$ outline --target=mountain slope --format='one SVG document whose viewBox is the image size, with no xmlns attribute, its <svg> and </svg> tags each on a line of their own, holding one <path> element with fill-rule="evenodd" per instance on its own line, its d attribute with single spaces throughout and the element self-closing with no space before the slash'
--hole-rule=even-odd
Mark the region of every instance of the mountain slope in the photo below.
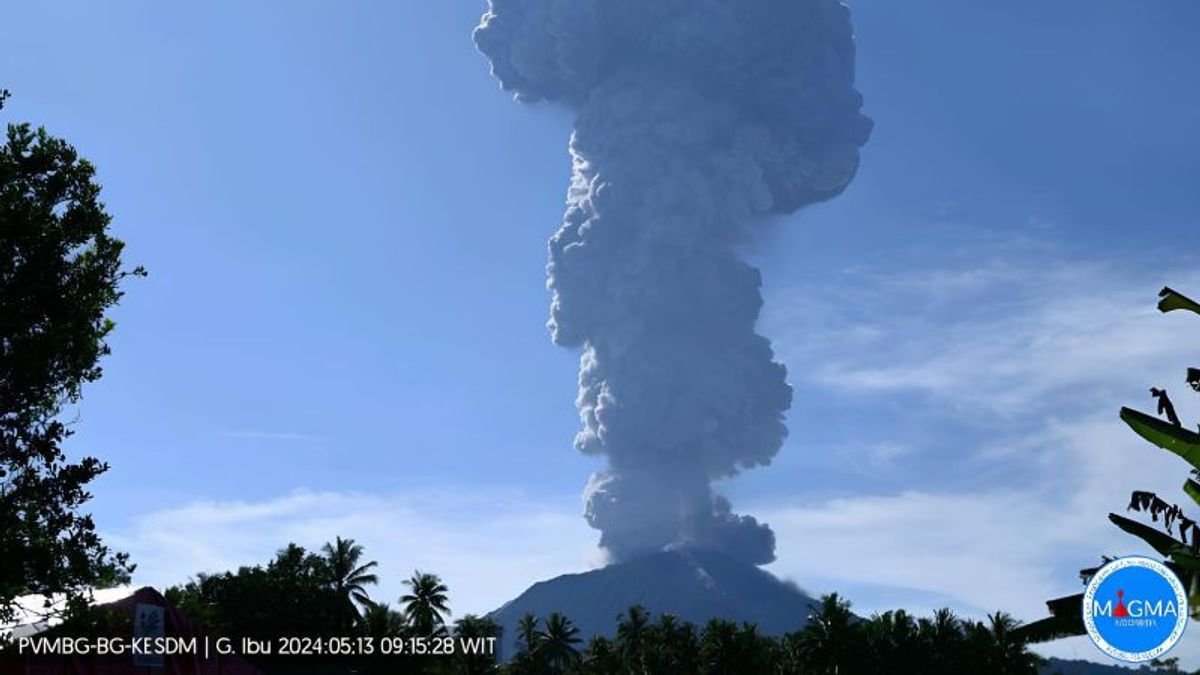
<svg viewBox="0 0 1200 675">
<path fill-rule="evenodd" d="M 655 616 L 667 612 L 702 627 L 712 617 L 757 624 L 762 633 L 776 636 L 802 628 L 816 601 L 795 586 L 781 580 L 755 566 L 710 550 L 684 549 L 658 553 L 583 573 L 563 575 L 538 583 L 488 615 L 503 627 L 502 659 L 510 658 L 516 650 L 518 620 L 528 612 L 544 620 L 552 612 L 561 612 L 571 619 L 585 643 L 595 634 L 614 636 L 618 619 L 631 605 L 640 604 Z M 1046 675 L 1116 675 L 1135 671 L 1086 661 L 1051 660 L 1043 670 Z"/>
<path fill-rule="evenodd" d="M 516 641 L 516 626 L 521 616 L 528 612 L 543 618 L 556 611 L 566 614 L 580 630 L 580 635 L 585 641 L 595 634 L 614 635 L 618 616 L 635 604 L 641 604 L 653 614 L 669 613 L 702 626 L 711 618 L 755 622 L 764 634 L 777 635 L 800 629 L 804 624 L 814 600 L 793 585 L 782 581 L 753 565 L 707 550 L 684 549 L 663 552 L 579 574 L 568 574 L 535 584 L 516 598 L 488 615 L 504 628 L 504 659 L 511 655 Z"/>
<path fill-rule="evenodd" d="M 1043 675 L 1131 675 L 1139 671 L 1129 668 L 1112 665 L 1108 665 L 1082 660 L 1066 660 L 1055 658 L 1051 658 L 1042 670 Z"/>
</svg>

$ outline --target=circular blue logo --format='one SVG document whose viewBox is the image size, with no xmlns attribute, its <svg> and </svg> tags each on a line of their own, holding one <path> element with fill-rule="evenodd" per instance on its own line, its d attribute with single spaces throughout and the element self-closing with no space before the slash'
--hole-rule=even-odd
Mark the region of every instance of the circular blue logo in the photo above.
<svg viewBox="0 0 1200 675">
<path fill-rule="evenodd" d="M 1083 617 L 1087 632 L 1097 647 L 1110 656 L 1128 662 L 1143 662 L 1157 658 L 1172 648 L 1181 637 L 1188 619 L 1187 594 L 1177 576 L 1162 563 L 1146 557 L 1132 556 L 1115 560 L 1102 567 L 1089 581 L 1083 597 Z"/>
</svg>

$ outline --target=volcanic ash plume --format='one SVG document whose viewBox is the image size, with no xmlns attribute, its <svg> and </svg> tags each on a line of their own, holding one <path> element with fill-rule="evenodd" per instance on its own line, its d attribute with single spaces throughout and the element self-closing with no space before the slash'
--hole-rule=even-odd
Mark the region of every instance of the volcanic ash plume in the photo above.
<svg viewBox="0 0 1200 675">
<path fill-rule="evenodd" d="M 607 470 L 593 475 L 586 491 L 586 517 L 616 561 L 681 543 L 716 549 L 758 565 L 774 560 L 774 535 L 767 525 L 731 512 L 729 501 L 713 492 L 712 482 L 771 461 L 788 433 L 782 419 L 793 398 L 785 370 L 754 326 L 762 304 L 760 273 L 735 255 L 750 222 L 838 195 L 853 179 L 872 122 L 860 114 L 861 96 L 854 88 L 854 44 L 848 9 L 834 0 L 493 0 L 474 38 L 504 88 L 524 102 L 551 101 L 568 105 L 578 114 L 570 145 L 573 169 L 563 224 L 549 242 L 548 284 L 553 293 L 550 327 L 556 345 L 582 348 L 578 404 L 583 426 L 574 443 L 581 452 L 607 458 Z"/>
</svg>

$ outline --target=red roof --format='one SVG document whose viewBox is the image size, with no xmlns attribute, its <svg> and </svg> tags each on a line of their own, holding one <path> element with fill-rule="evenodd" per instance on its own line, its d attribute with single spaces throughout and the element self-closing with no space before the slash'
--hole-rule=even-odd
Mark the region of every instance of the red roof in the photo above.
<svg viewBox="0 0 1200 675">
<path fill-rule="evenodd" d="M 164 655 L 162 667 L 135 666 L 133 655 L 84 656 L 55 654 L 51 655 L 18 654 L 15 645 L 0 657 L 0 672 L 4 675 L 262 675 L 262 671 L 241 657 L 215 654 L 215 637 L 206 635 L 202 629 L 152 587 L 143 587 L 125 598 L 95 607 L 114 611 L 119 616 L 127 616 L 132 626 L 136 607 L 140 604 L 163 607 L 165 637 L 196 638 L 197 653 Z M 61 626 L 55 626 L 30 638 L 76 638 Z M 115 635 L 127 643 L 133 640 L 133 634 Z M 83 643 L 95 644 L 95 636 L 89 636 Z M 210 646 L 208 658 L 204 654 L 206 642 Z"/>
</svg>

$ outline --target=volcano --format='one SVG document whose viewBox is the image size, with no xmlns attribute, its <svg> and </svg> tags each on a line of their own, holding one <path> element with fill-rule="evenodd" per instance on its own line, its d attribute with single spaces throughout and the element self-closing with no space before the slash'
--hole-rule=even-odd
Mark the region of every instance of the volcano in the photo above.
<svg viewBox="0 0 1200 675">
<path fill-rule="evenodd" d="M 755 623 L 763 634 L 780 635 L 803 628 L 815 600 L 793 584 L 783 581 L 754 565 L 715 551 L 699 549 L 674 549 L 651 554 L 583 573 L 562 575 L 536 584 L 488 615 L 503 627 L 503 659 L 515 653 L 518 621 L 524 614 L 531 613 L 543 619 L 553 612 L 560 612 L 572 620 L 585 642 L 596 634 L 611 637 L 615 634 L 619 615 L 638 603 L 655 615 L 669 613 L 702 627 L 712 618 Z"/>
</svg>

